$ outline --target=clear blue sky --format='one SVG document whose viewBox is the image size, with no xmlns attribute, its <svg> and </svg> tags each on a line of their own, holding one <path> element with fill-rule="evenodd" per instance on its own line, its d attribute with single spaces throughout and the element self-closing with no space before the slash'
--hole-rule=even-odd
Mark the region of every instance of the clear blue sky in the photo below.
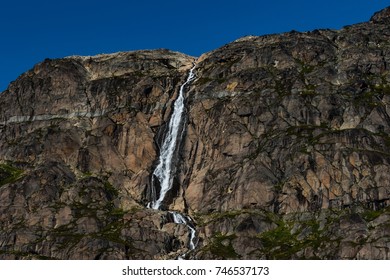
<svg viewBox="0 0 390 280">
<path fill-rule="evenodd" d="M 0 91 L 4 90 L 10 82 L 45 58 L 57 58 L 76 54 L 87 55 L 144 49 L 167 48 L 196 56 L 221 46 L 245 35 L 261 35 L 273 33 L 287 32 L 292 30 L 305 31 L 322 28 L 338 29 L 346 25 L 367 21 L 373 13 L 390 5 L 390 0 L 324 0 L 320 1 L 294 0 L 241 0 L 237 1 L 221 0 L 96 0 L 65 0 L 59 1 L 51 0 L 16 0 L 14 1 L 1 1 L 0 9 Z"/>
</svg>

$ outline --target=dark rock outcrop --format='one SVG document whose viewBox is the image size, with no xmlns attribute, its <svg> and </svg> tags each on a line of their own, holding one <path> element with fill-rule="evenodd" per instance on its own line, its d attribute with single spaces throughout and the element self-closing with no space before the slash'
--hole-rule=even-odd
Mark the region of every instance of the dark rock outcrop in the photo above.
<svg viewBox="0 0 390 280">
<path fill-rule="evenodd" d="M 186 130 L 177 164 L 179 170 L 169 209 L 187 212 L 193 219 L 199 235 L 199 245 L 186 257 L 205 259 L 314 259 L 389 259 L 390 235 L 390 73 L 390 42 L 389 8 L 375 14 L 369 22 L 345 27 L 340 31 L 320 30 L 303 33 L 294 32 L 258 37 L 245 37 L 204 55 L 197 60 L 196 77 L 187 90 Z M 72 57 L 42 62 L 13 82 L 0 98 L 0 258 L 113 259 L 174 258 L 187 251 L 188 227 L 173 223 L 168 212 L 147 209 L 150 179 L 173 100 L 195 58 L 165 50 L 156 50 L 87 57 Z"/>
</svg>

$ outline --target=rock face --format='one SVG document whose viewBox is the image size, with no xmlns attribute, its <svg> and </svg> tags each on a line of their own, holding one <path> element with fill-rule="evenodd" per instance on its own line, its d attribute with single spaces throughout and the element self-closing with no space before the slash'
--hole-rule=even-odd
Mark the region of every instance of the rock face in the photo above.
<svg viewBox="0 0 390 280">
<path fill-rule="evenodd" d="M 320 30 L 304 33 L 293 32 L 259 37 L 245 37 L 196 59 L 196 78 L 186 89 L 186 122 L 180 154 L 176 161 L 178 171 L 166 208 L 186 213 L 193 219 L 199 240 L 196 250 L 188 252 L 189 232 L 186 226 L 174 223 L 168 212 L 148 209 L 151 176 L 174 100 L 195 58 L 166 50 L 144 51 L 87 57 L 72 57 L 42 62 L 13 82 L 0 98 L 0 259 L 52 258 L 57 259 L 171 259 L 187 252 L 187 258 L 214 259 L 390 259 L 390 44 L 390 8 L 375 14 L 369 22 L 346 27 L 338 31 Z"/>
</svg>

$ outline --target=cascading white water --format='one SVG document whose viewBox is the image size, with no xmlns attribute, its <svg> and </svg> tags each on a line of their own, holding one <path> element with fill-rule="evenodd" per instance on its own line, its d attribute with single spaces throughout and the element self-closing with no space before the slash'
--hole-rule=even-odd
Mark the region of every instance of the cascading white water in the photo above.
<svg viewBox="0 0 390 280">
<path fill-rule="evenodd" d="M 196 231 L 194 227 L 190 225 L 191 219 L 190 217 L 187 217 L 177 212 L 173 211 L 169 212 L 172 214 L 174 221 L 174 223 L 179 224 L 184 224 L 189 228 L 191 233 L 190 238 L 189 249 L 191 250 L 195 249 L 196 245 Z"/>
<path fill-rule="evenodd" d="M 162 203 L 168 191 L 171 189 L 173 180 L 173 171 L 172 161 L 175 150 L 178 145 L 179 140 L 179 132 L 181 125 L 182 117 L 184 110 L 184 89 L 186 85 L 194 79 L 194 72 L 195 64 L 191 69 L 188 76 L 186 81 L 182 84 L 180 88 L 178 97 L 174 103 L 174 107 L 172 115 L 170 119 L 168 127 L 168 131 L 164 140 L 160 151 L 159 162 L 153 173 L 153 174 L 158 180 L 160 184 L 160 193 L 159 198 L 153 197 L 153 201 L 151 202 L 150 207 L 154 209 L 160 209 Z M 155 193 L 155 190 L 152 191 Z"/>
<path fill-rule="evenodd" d="M 180 143 L 181 137 L 180 130 L 182 126 L 184 108 L 184 92 L 185 86 L 195 78 L 194 71 L 196 64 L 190 69 L 189 74 L 185 82 L 180 87 L 179 94 L 174 104 L 173 112 L 168 125 L 168 130 L 160 150 L 159 162 L 153 173 L 151 194 L 152 200 L 148 205 L 148 207 L 158 210 L 162 204 L 168 191 L 172 188 L 173 176 L 176 170 L 173 165 L 173 158 L 176 150 Z M 174 223 L 179 224 L 185 224 L 190 231 L 190 239 L 188 247 L 190 250 L 194 250 L 196 246 L 196 231 L 190 217 L 174 211 L 168 212 L 172 215 Z M 155 188 L 154 177 L 158 179 L 160 186 L 160 190 L 159 197 L 155 196 L 157 192 Z M 177 258 L 181 259 L 184 258 L 185 254 Z"/>
</svg>

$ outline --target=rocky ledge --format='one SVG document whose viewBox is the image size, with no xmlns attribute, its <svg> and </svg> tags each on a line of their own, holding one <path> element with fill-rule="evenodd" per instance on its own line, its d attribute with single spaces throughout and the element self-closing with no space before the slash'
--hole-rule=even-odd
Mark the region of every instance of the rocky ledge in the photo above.
<svg viewBox="0 0 390 280">
<path fill-rule="evenodd" d="M 175 162 L 177 170 L 172 191 L 165 202 L 166 208 L 187 213 L 193 219 L 199 240 L 197 248 L 187 254 L 186 258 L 207 259 L 389 259 L 390 235 L 390 26 L 390 7 L 375 14 L 368 22 L 345 27 L 340 30 L 316 30 L 304 33 L 293 32 L 259 37 L 245 37 L 201 56 L 196 62 L 196 78 L 186 90 L 186 124 L 179 155 Z M 189 239 L 188 227 L 174 223 L 168 212 L 148 209 L 151 173 L 156 163 L 162 138 L 172 109 L 172 103 L 195 58 L 166 50 L 154 50 L 85 57 L 72 57 L 43 61 L 17 79 L 0 97 L 0 259 L 172 259 L 186 252 Z"/>
</svg>

